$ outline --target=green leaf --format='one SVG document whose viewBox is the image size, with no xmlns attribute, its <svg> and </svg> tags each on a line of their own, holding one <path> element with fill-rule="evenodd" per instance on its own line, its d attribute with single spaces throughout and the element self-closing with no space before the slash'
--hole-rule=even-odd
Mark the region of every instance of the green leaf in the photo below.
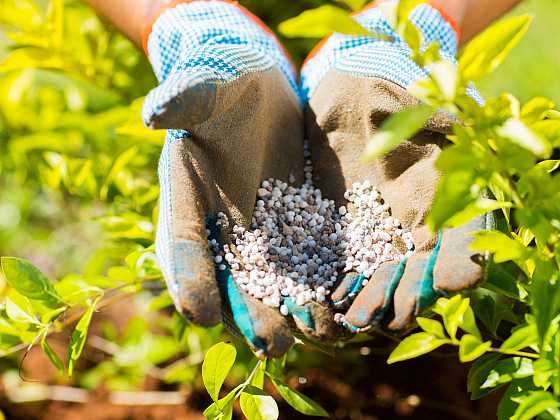
<svg viewBox="0 0 560 420">
<path fill-rule="evenodd" d="M 267 364 L 267 360 L 264 360 L 257 366 L 250 383 L 250 385 L 254 386 L 260 389 L 263 389 L 264 385 L 264 380 Z"/>
<path fill-rule="evenodd" d="M 235 361 L 237 352 L 234 346 L 228 343 L 222 342 L 211 347 L 206 354 L 202 367 L 202 375 L 204 384 L 213 401 L 218 401 L 219 393 L 224 381 L 232 367 Z"/>
<path fill-rule="evenodd" d="M 540 157 L 546 157 L 551 154 L 552 147 L 548 141 L 533 131 L 519 119 L 515 118 L 509 118 L 503 125 L 496 129 L 496 133 L 500 136 L 510 141 Z"/>
<path fill-rule="evenodd" d="M 455 295 L 451 299 L 443 298 L 439 298 L 432 310 L 442 316 L 446 330 L 451 338 L 455 339 L 459 327 L 480 339 L 480 333 L 476 324 L 474 314 L 470 305 L 470 299 L 461 297 L 460 295 Z"/>
<path fill-rule="evenodd" d="M 533 380 L 536 386 L 546 389 L 551 385 L 550 380 L 553 375 L 557 374 L 557 366 L 555 366 L 556 363 L 550 360 L 546 359 L 539 359 L 533 361 L 533 368 L 534 372 L 533 376 Z"/>
<path fill-rule="evenodd" d="M 498 201 L 486 198 L 480 198 L 469 204 L 462 210 L 456 213 L 444 223 L 444 227 L 458 227 L 467 223 L 477 217 L 499 209 L 512 208 L 512 202 Z"/>
<path fill-rule="evenodd" d="M 306 415 L 312 416 L 329 417 L 329 415 L 319 404 L 303 394 L 293 389 L 278 379 L 272 379 L 272 382 L 278 392 L 289 405 L 299 412 Z"/>
<path fill-rule="evenodd" d="M 87 337 L 89 326 L 96 306 L 100 298 L 90 303 L 84 313 L 78 322 L 71 336 L 70 343 L 68 350 L 68 376 L 72 376 L 76 362 L 79 358 L 83 350 Z"/>
<path fill-rule="evenodd" d="M 490 73 L 496 69 L 507 56 L 512 49 L 518 44 L 527 31 L 532 21 L 532 17 L 525 15 L 503 19 L 494 24 L 487 29 L 467 44 L 460 55 L 459 60 L 459 66 L 460 72 L 464 79 L 469 80 L 476 80 Z"/>
<path fill-rule="evenodd" d="M 61 58 L 41 48 L 31 47 L 24 47 L 14 50 L 3 59 L 0 63 L 0 72 L 6 72 L 31 68 L 47 68 L 60 69 L 64 67 L 64 63 Z"/>
<path fill-rule="evenodd" d="M 476 323 L 474 312 L 470 305 L 470 298 L 468 305 L 463 315 L 462 320 L 459 324 L 460 328 L 476 337 L 478 340 L 482 340 L 481 334 L 479 329 Z"/>
<path fill-rule="evenodd" d="M 64 365 L 62 361 L 56 352 L 52 349 L 48 343 L 46 338 L 47 338 L 45 334 L 42 339 L 40 344 L 43 351 L 47 356 L 49 359 L 58 370 L 60 373 L 64 373 Z"/>
<path fill-rule="evenodd" d="M 491 345 L 491 341 L 481 342 L 478 338 L 473 335 L 469 334 L 464 334 L 461 338 L 459 346 L 459 357 L 460 361 L 464 363 L 472 361 L 478 358 L 484 354 L 490 349 Z"/>
<path fill-rule="evenodd" d="M 271 378 L 276 379 L 281 379 L 286 363 L 287 355 L 280 358 L 276 358 L 267 360 L 266 367 L 266 374 L 270 376 Z"/>
<path fill-rule="evenodd" d="M 150 300 L 147 307 L 149 311 L 158 311 L 173 305 L 172 299 L 168 292 L 164 290 L 160 295 L 155 297 Z"/>
<path fill-rule="evenodd" d="M 38 325 L 39 321 L 30 313 L 32 308 L 22 308 L 22 306 L 13 301 L 10 297 L 6 297 L 5 302 L 6 315 L 7 315 L 9 319 L 18 323 L 27 324 L 34 324 Z"/>
<path fill-rule="evenodd" d="M 432 207 L 427 217 L 426 223 L 432 232 L 436 232 L 440 230 L 448 219 L 452 218 L 456 214 L 462 212 L 475 199 L 471 192 L 471 188 L 475 182 L 475 176 L 472 170 L 455 170 L 445 174 L 440 180 L 436 192 Z"/>
<path fill-rule="evenodd" d="M 116 158 L 111 169 L 108 174 L 102 187 L 101 188 L 99 193 L 101 200 L 106 200 L 109 192 L 109 188 L 111 184 L 115 182 L 119 175 L 125 168 L 138 154 L 138 147 L 133 146 L 122 153 Z"/>
<path fill-rule="evenodd" d="M 513 274 L 518 270 L 516 268 L 514 272 L 512 269 L 505 269 L 509 266 L 502 264 L 497 264 L 491 260 L 487 266 L 488 280 L 484 283 L 484 287 L 495 292 L 500 295 L 514 299 L 518 301 L 522 299 L 518 285 L 517 277 Z"/>
<path fill-rule="evenodd" d="M 512 333 L 500 347 L 500 350 L 519 350 L 532 345 L 537 344 L 538 340 L 537 330 L 535 324 L 530 324 L 521 327 L 512 332 Z"/>
<path fill-rule="evenodd" d="M 483 389 L 481 388 L 490 372 L 498 362 L 500 355 L 496 354 L 486 354 L 474 362 L 469 371 L 467 379 L 467 389 L 471 394 L 471 399 L 474 400 L 478 399 L 488 394 L 494 390 L 492 389 Z"/>
<path fill-rule="evenodd" d="M 65 306 L 52 310 L 45 313 L 41 316 L 41 321 L 43 324 L 47 324 L 51 322 L 57 318 L 61 314 L 68 309 L 66 306 Z"/>
<path fill-rule="evenodd" d="M 542 120 L 550 110 L 553 110 L 555 105 L 550 99 L 541 97 L 536 97 L 528 101 L 521 109 L 520 116 L 522 120 L 526 122 L 531 123 Z"/>
<path fill-rule="evenodd" d="M 550 409 L 559 407 L 560 403 L 555 396 L 548 392 L 544 391 L 535 391 L 526 396 L 512 399 L 520 404 L 511 419 L 514 420 L 529 420 L 533 419 L 542 413 Z"/>
<path fill-rule="evenodd" d="M 207 420 L 228 420 L 232 418 L 233 404 L 234 400 L 232 399 L 226 404 L 221 408 L 219 406 L 217 402 L 212 403 L 211 405 L 204 410 L 203 414 Z"/>
<path fill-rule="evenodd" d="M 535 389 L 533 384 L 531 378 L 523 378 L 512 381 L 507 388 L 498 406 L 497 415 L 498 420 L 510 420 L 519 405 L 511 399 L 523 396 L 527 396 L 530 390 L 534 390 Z"/>
<path fill-rule="evenodd" d="M 389 356 L 387 363 L 390 364 L 409 359 L 428 353 L 444 344 L 449 343 L 449 340 L 440 339 L 426 332 L 421 332 L 409 336 L 402 340 Z"/>
<path fill-rule="evenodd" d="M 447 60 L 442 60 L 431 63 L 427 66 L 430 71 L 430 76 L 437 86 L 443 99 L 449 102 L 453 101 L 455 97 L 458 85 L 458 74 L 456 65 Z"/>
<path fill-rule="evenodd" d="M 276 420 L 279 415 L 278 407 L 274 399 L 259 388 L 249 385 L 248 385 L 241 394 L 240 399 L 240 406 L 243 413 L 249 420 Z"/>
<path fill-rule="evenodd" d="M 541 344 L 545 338 L 550 327 L 551 328 L 553 319 L 557 317 L 560 312 L 560 288 L 557 281 L 554 285 L 551 280 L 555 278 L 558 274 L 554 264 L 548 261 L 536 260 L 536 268 L 533 277 L 531 286 L 532 298 L 532 311 L 534 315 L 539 339 L 539 344 Z"/>
<path fill-rule="evenodd" d="M 511 381 L 514 379 L 524 378 L 533 375 L 533 365 L 531 359 L 520 357 L 512 357 L 501 360 L 495 364 L 489 372 L 485 380 L 480 386 L 481 389 L 493 388 Z"/>
<path fill-rule="evenodd" d="M 325 5 L 318 8 L 307 10 L 295 17 L 282 22 L 278 27 L 279 32 L 283 35 L 289 38 L 294 38 L 298 37 L 307 38 L 322 38 L 334 32 L 352 35 L 373 35 L 371 32 L 356 22 L 346 10 L 330 5 Z"/>
<path fill-rule="evenodd" d="M 547 173 L 551 173 L 557 170 L 560 166 L 560 160 L 558 159 L 548 159 L 550 160 L 545 160 L 538 163 L 537 167 L 544 169 Z"/>
<path fill-rule="evenodd" d="M 447 338 L 444 331 L 443 326 L 439 321 L 427 318 L 417 317 L 416 321 L 421 328 L 426 332 L 429 333 L 438 338 Z"/>
<path fill-rule="evenodd" d="M 488 251 L 494 254 L 494 261 L 500 263 L 512 260 L 520 259 L 524 257 L 526 253 L 525 248 L 522 244 L 499 231 L 483 231 L 475 233 L 475 238 L 471 244 L 469 249 L 483 251 Z"/>
<path fill-rule="evenodd" d="M 244 384 L 240 384 L 235 388 L 228 393 L 225 397 L 216 402 L 214 402 L 202 413 L 207 419 L 212 420 L 219 419 L 224 420 L 228 420 L 232 418 L 233 404 L 238 393 L 240 389 L 244 387 Z"/>
<path fill-rule="evenodd" d="M 28 261 L 13 257 L 0 257 L 0 263 L 5 277 L 10 286 L 16 290 L 22 295 L 30 299 L 39 301 L 51 308 L 56 308 L 64 304 L 50 282 L 39 270 Z"/>
<path fill-rule="evenodd" d="M 403 142 L 414 136 L 418 132 L 422 129 L 434 112 L 434 109 L 427 105 L 424 104 L 406 109 L 390 116 L 368 142 L 364 153 L 361 158 L 362 161 L 368 161 L 377 158 L 390 152 Z"/>
</svg>

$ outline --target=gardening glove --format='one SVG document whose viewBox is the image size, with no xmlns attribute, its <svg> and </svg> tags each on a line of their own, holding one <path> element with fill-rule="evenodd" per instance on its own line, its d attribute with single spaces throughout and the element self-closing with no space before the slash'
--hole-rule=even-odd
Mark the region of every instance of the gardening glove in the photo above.
<svg viewBox="0 0 560 420">
<path fill-rule="evenodd" d="M 480 217 L 457 229 L 445 229 L 433 237 L 424 222 L 431 205 L 440 176 L 434 164 L 446 143 L 445 135 L 450 133 L 455 120 L 443 113 L 437 113 L 426 125 L 422 131 L 385 156 L 367 165 L 356 162 L 369 140 L 388 116 L 419 103 L 405 91 L 414 82 L 427 77 L 427 70 L 416 65 L 410 58 L 410 49 L 394 31 L 378 7 L 372 6 L 355 15 L 355 20 L 371 31 L 388 35 L 394 40 L 386 41 L 370 37 L 357 37 L 333 34 L 308 59 L 302 71 L 302 86 L 309 103 L 306 114 L 306 127 L 310 142 L 316 185 L 341 205 L 345 203 L 343 194 L 353 183 L 368 180 L 379 190 L 404 228 L 411 230 L 415 246 L 415 252 L 403 262 L 384 262 L 368 281 L 356 273 L 347 273 L 332 295 L 333 304 L 341 310 L 352 304 L 345 315 L 344 324 L 352 331 L 364 331 L 375 325 L 384 326 L 390 330 L 401 330 L 413 320 L 413 316 L 430 306 L 441 293 L 455 292 L 475 286 L 485 274 L 480 256 L 473 256 L 468 248 L 473 231 L 487 228 L 491 218 Z M 413 10 L 409 18 L 423 33 L 425 47 L 435 40 L 440 44 L 442 58 L 455 61 L 458 37 L 454 24 L 435 8 L 424 3 Z M 407 251 L 403 243 L 393 243 L 403 253 Z M 482 101 L 473 89 L 469 94 Z"/>
<path fill-rule="evenodd" d="M 288 320 L 275 309 L 264 305 L 238 288 L 229 270 L 216 270 L 207 240 L 225 241 L 227 232 L 220 232 L 216 225 L 216 213 L 224 212 L 231 222 L 246 228 L 250 226 L 257 190 L 262 180 L 270 177 L 287 180 L 292 174 L 299 183 L 303 178 L 303 120 L 301 103 L 293 67 L 279 43 L 264 24 L 242 7 L 226 1 L 174 2 L 161 9 L 145 32 L 145 47 L 160 85 L 149 93 L 143 106 L 143 119 L 148 127 L 169 129 L 159 164 L 159 175 L 161 187 L 156 250 L 169 291 L 179 312 L 197 324 L 210 327 L 224 320 L 232 329 L 243 334 L 256 351 L 274 357 L 286 352 L 294 341 Z M 333 315 L 325 307 L 312 306 L 293 308 L 295 322 L 307 334 L 320 338 L 330 334 Z"/>
</svg>

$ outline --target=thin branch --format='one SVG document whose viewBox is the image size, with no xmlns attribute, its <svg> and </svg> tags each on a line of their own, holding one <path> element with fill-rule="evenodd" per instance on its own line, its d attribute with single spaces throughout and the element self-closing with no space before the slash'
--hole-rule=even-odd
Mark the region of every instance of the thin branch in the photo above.
<svg viewBox="0 0 560 420">
<path fill-rule="evenodd" d="M 496 348 L 490 348 L 489 350 L 492 352 L 509 355 L 512 355 L 537 359 L 541 356 L 537 355 L 539 354 L 520 351 L 512 350 L 503 350 Z"/>
<path fill-rule="evenodd" d="M 162 276 L 150 276 L 133 283 L 124 283 L 105 290 L 103 291 L 103 295 L 107 295 L 127 287 L 136 285 L 140 283 L 154 281 Z M 127 292 L 127 293 L 115 295 L 104 297 L 97 306 L 96 311 L 105 307 L 125 297 L 128 297 L 136 292 Z M 0 358 L 8 356 L 16 353 L 27 348 L 31 344 L 27 343 L 20 343 L 0 353 Z M 64 329 L 79 320 L 85 311 L 84 309 L 73 314 L 66 319 L 58 329 Z M 90 296 L 82 301 L 84 302 L 92 297 Z M 31 348 L 36 342 L 36 338 L 32 343 Z M 76 306 L 82 302 L 78 302 L 73 306 Z M 52 332 L 51 330 L 48 334 L 49 336 Z M 62 313 L 65 314 L 67 310 Z"/>
</svg>

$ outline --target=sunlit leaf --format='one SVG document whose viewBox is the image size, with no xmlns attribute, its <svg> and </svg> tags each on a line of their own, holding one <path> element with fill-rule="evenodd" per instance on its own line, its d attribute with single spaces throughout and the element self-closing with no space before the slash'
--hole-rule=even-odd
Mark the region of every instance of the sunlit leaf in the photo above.
<svg viewBox="0 0 560 420">
<path fill-rule="evenodd" d="M 476 80 L 496 69 L 523 37 L 527 31 L 532 21 L 532 17 L 525 15 L 512 17 L 500 20 L 491 26 L 467 44 L 460 54 L 459 63 L 459 68 L 463 77 L 468 80 Z"/>
<path fill-rule="evenodd" d="M 62 361 L 56 352 L 52 349 L 48 343 L 45 335 L 42 339 L 40 344 L 42 349 L 49 359 L 57 369 L 60 373 L 64 373 L 64 365 Z"/>
<path fill-rule="evenodd" d="M 426 332 L 431 334 L 439 338 L 447 338 L 444 331 L 443 326 L 439 321 L 427 318 L 417 317 L 416 321 L 421 328 Z"/>
<path fill-rule="evenodd" d="M 458 227 L 467 223 L 477 217 L 499 209 L 511 208 L 513 204 L 511 202 L 494 200 L 486 198 L 480 198 L 469 204 L 462 210 L 456 213 L 445 222 L 443 226 L 450 227 Z"/>
<path fill-rule="evenodd" d="M 464 334 L 461 338 L 459 346 L 459 357 L 460 361 L 464 363 L 472 361 L 478 358 L 484 354 L 490 349 L 491 345 L 490 341 L 483 342 L 478 338 L 473 335 L 469 334 Z"/>
<path fill-rule="evenodd" d="M 514 398 L 514 401 L 518 402 L 519 406 L 511 418 L 513 420 L 529 420 L 533 419 L 542 413 L 550 409 L 560 407 L 560 402 L 555 396 L 548 392 L 544 391 L 535 391 L 524 397 Z"/>
<path fill-rule="evenodd" d="M 511 381 L 514 379 L 528 377 L 534 373 L 531 360 L 527 358 L 517 357 L 510 357 L 512 358 L 503 359 L 496 363 L 488 373 L 485 380 L 480 387 L 484 389 L 494 388 L 498 386 Z"/>
<path fill-rule="evenodd" d="M 492 389 L 483 389 L 482 386 L 486 380 L 491 370 L 495 367 L 501 355 L 495 354 L 486 354 L 475 361 L 470 368 L 467 379 L 467 389 L 471 394 L 471 399 L 478 399 L 488 394 L 494 390 Z"/>
<path fill-rule="evenodd" d="M 502 344 L 500 347 L 500 350 L 513 350 L 513 351 L 522 349 L 537 343 L 538 341 L 538 337 L 536 327 L 534 324 L 529 324 L 516 329 Z"/>
<path fill-rule="evenodd" d="M 255 420 L 276 420 L 279 415 L 278 407 L 274 399 L 259 388 L 250 385 L 245 388 L 240 397 L 240 406 L 243 413 L 248 419 Z"/>
<path fill-rule="evenodd" d="M 420 356 L 430 352 L 445 344 L 449 343 L 449 340 L 440 339 L 426 332 L 413 334 L 407 337 L 402 341 L 398 345 L 389 356 L 387 363 L 390 364 L 406 360 Z"/>
<path fill-rule="evenodd" d="M 22 295 L 30 299 L 39 301 L 51 308 L 56 308 L 64 304 L 62 300 L 48 279 L 42 274 L 40 270 L 27 261 L 13 257 L 2 257 L 0 261 L 3 272 L 9 284 Z"/>
<path fill-rule="evenodd" d="M 31 311 L 26 311 L 20 306 L 15 303 L 10 297 L 6 297 L 5 302 L 5 307 L 6 313 L 9 319 L 18 323 L 31 324 L 39 324 L 38 320 L 34 317 Z"/>
<path fill-rule="evenodd" d="M 17 49 L 11 52 L 4 60 L 0 62 L 0 72 L 7 72 L 16 70 L 20 70 L 28 68 L 50 68 L 59 69 L 64 67 L 64 62 L 61 57 L 53 55 L 53 54 L 42 49 L 33 47 L 26 47 Z"/>
<path fill-rule="evenodd" d="M 499 263 L 521 258 L 526 254 L 525 249 L 518 241 L 510 238 L 502 232 L 494 231 L 476 232 L 474 241 L 471 243 L 470 248 L 474 250 L 494 252 L 494 260 Z"/>
<path fill-rule="evenodd" d="M 392 115 L 383 123 L 377 133 L 372 136 L 366 145 L 366 149 L 362 157 L 362 161 L 369 161 L 388 153 L 394 149 L 401 143 L 409 139 L 422 129 L 435 110 L 427 105 L 418 105 L 418 106 L 410 108 Z"/>
<path fill-rule="evenodd" d="M 353 35 L 374 35 L 355 21 L 346 10 L 330 5 L 325 5 L 318 8 L 304 11 L 296 17 L 287 20 L 281 23 L 278 28 L 279 32 L 283 35 L 290 38 L 298 37 L 311 38 L 321 38 L 334 32 Z"/>
<path fill-rule="evenodd" d="M 555 105 L 554 102 L 547 98 L 538 97 L 530 100 L 522 106 L 520 114 L 521 119 L 526 122 L 531 123 L 542 120 L 546 116 L 549 111 L 553 109 Z"/>
<path fill-rule="evenodd" d="M 443 98 L 447 101 L 452 101 L 455 97 L 459 79 L 456 65 L 447 60 L 441 60 L 428 65 L 431 77 L 436 83 Z"/>
<path fill-rule="evenodd" d="M 89 304 L 83 315 L 81 317 L 72 333 L 70 340 L 70 345 L 68 349 L 68 354 L 67 358 L 68 366 L 68 375 L 72 376 L 76 363 L 82 353 L 87 337 L 88 331 L 95 308 L 99 299 L 97 299 Z"/>
<path fill-rule="evenodd" d="M 277 391 L 289 405 L 301 413 L 311 416 L 329 417 L 329 414 L 318 403 L 296 390 L 291 388 L 287 385 L 278 379 L 273 379 L 272 381 Z"/>
<path fill-rule="evenodd" d="M 205 387 L 214 401 L 218 401 L 219 393 L 223 383 L 235 361 L 237 351 L 234 346 L 228 343 L 222 342 L 211 347 L 206 354 L 202 367 L 202 375 Z"/>
<path fill-rule="evenodd" d="M 545 157 L 549 155 L 551 151 L 551 146 L 546 139 L 542 138 L 528 127 L 520 120 L 516 118 L 510 118 L 500 127 L 496 131 L 500 136 L 509 140 L 538 156 Z"/>
</svg>

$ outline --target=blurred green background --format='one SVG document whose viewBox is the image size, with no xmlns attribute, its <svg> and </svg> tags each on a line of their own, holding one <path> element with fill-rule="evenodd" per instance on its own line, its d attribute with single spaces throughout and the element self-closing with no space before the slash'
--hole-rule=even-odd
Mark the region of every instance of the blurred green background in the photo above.
<svg viewBox="0 0 560 420">
<path fill-rule="evenodd" d="M 536 96 L 546 96 L 555 101 L 558 106 L 560 102 L 560 41 L 560 2 L 552 0 L 526 0 L 511 13 L 513 14 L 527 13 L 534 16 L 533 24 L 528 34 L 516 48 L 501 67 L 492 75 L 480 83 L 479 88 L 485 96 L 494 96 L 505 91 L 511 92 L 521 100 L 525 101 Z"/>
</svg>

